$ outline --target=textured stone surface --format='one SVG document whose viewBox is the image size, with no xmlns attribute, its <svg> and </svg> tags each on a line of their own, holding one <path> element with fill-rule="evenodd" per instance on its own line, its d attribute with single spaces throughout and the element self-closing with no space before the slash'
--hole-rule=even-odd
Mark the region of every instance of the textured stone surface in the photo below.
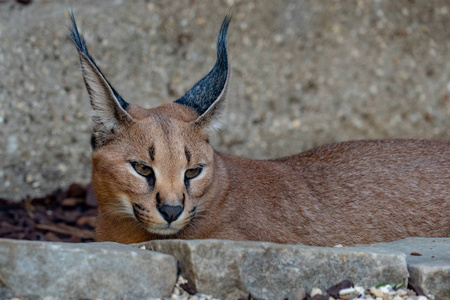
<svg viewBox="0 0 450 300">
<path fill-rule="evenodd" d="M 76 181 L 87 183 L 90 179 L 90 146 L 89 103 L 80 72 L 76 51 L 68 38 L 65 14 L 68 8 L 73 8 L 92 54 L 112 84 L 126 100 L 149 107 L 174 100 L 181 96 L 214 65 L 215 57 L 215 40 L 222 19 L 233 4 L 233 19 L 229 32 L 229 50 L 232 67 L 232 77 L 224 130 L 211 140 L 220 151 L 257 158 L 271 158 L 295 153 L 328 142 L 365 138 L 410 137 L 450 139 L 450 28 L 450 4 L 448 0 L 419 1 L 398 0 L 392 1 L 350 0 L 340 1 L 283 0 L 143 1 L 35 0 L 29 5 L 22 5 L 13 0 L 2 0 L 0 4 L 0 197 L 19 199 L 30 195 L 39 196 Z"/>
<path fill-rule="evenodd" d="M 300 286 L 310 291 L 313 287 L 324 289 L 345 279 L 352 280 L 356 285 L 369 286 L 384 282 L 400 282 L 408 276 L 404 254 L 397 252 L 387 252 L 382 249 L 375 249 L 325 248 L 252 242 L 240 242 L 216 240 L 195 240 L 191 241 L 175 240 L 154 241 L 134 246 L 139 247 L 143 245 L 148 249 L 173 255 L 178 259 L 184 277 L 192 284 L 194 284 L 199 292 L 222 298 L 233 299 L 240 297 L 247 297 L 250 292 L 255 298 L 272 299 L 285 299 Z"/>
<path fill-rule="evenodd" d="M 42 299 L 46 297 L 54 297 L 52 299 L 144 299 L 169 296 L 176 280 L 177 270 L 175 259 L 170 256 L 138 249 L 123 245 L 113 243 L 69 244 L 42 242 L 35 242 L 0 239 L 0 298 L 25 296 L 26 299 Z"/>
<path fill-rule="evenodd" d="M 425 293 L 432 293 L 439 299 L 450 299 L 450 238 L 408 238 L 403 240 L 387 243 L 380 243 L 374 244 L 370 247 L 376 248 L 380 248 L 393 251 L 399 251 L 405 254 L 412 283 L 422 288 Z M 367 246 L 362 247 L 367 248 Z"/>
</svg>

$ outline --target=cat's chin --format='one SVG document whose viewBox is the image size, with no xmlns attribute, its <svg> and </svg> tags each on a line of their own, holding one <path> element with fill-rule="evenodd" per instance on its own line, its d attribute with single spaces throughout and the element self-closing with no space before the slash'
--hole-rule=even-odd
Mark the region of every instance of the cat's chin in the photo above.
<svg viewBox="0 0 450 300">
<path fill-rule="evenodd" d="M 178 233 L 181 229 L 182 228 L 175 228 L 171 226 L 169 227 L 160 228 L 156 227 L 146 227 L 146 230 L 151 233 L 153 234 L 166 236 L 170 235 L 174 235 Z"/>
</svg>

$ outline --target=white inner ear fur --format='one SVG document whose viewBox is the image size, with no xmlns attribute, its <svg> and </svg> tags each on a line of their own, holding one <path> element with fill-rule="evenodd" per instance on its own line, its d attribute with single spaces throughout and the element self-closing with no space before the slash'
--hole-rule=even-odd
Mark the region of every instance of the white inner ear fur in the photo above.
<svg viewBox="0 0 450 300">
<path fill-rule="evenodd" d="M 225 108 L 224 100 L 225 100 L 227 94 L 229 82 L 231 77 L 230 65 L 228 63 L 228 68 L 226 80 L 223 88 L 221 92 L 217 98 L 203 114 L 197 118 L 194 122 L 199 124 L 206 123 L 204 129 L 210 134 L 215 132 L 222 127 L 222 120 L 221 115 Z"/>
<path fill-rule="evenodd" d="M 90 92 L 91 104 L 93 109 L 91 115 L 92 125 L 97 138 L 106 139 L 108 135 L 118 127 L 119 120 L 116 119 L 115 114 L 115 109 L 119 109 L 130 118 L 126 111 L 122 109 L 115 96 L 105 79 L 87 57 L 82 53 L 80 53 L 80 58 L 83 76 Z"/>
<path fill-rule="evenodd" d="M 205 129 L 208 133 L 209 134 L 214 134 L 223 127 L 223 121 L 221 116 L 223 113 L 225 109 L 224 107 L 225 105 L 224 103 L 222 104 L 218 104 L 221 106 L 217 108 L 217 109 L 212 116 L 210 121 L 208 125 L 205 128 Z"/>
</svg>

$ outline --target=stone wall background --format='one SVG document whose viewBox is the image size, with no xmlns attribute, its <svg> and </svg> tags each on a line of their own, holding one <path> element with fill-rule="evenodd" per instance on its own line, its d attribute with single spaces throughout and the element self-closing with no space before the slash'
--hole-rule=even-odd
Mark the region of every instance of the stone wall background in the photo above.
<svg viewBox="0 0 450 300">
<path fill-rule="evenodd" d="M 450 139 L 450 4 L 447 0 L 346 1 L 243 0 L 119 1 L 58 1 L 36 0 L 25 6 L 13 0 L 0 0 L 0 198 L 22 199 L 33 196 L 42 196 L 59 187 L 66 187 L 73 182 L 88 183 L 90 179 L 90 110 L 88 98 L 81 76 L 76 51 L 67 34 L 67 10 L 72 8 L 94 58 L 111 83 L 127 101 L 150 107 L 177 99 L 212 68 L 215 61 L 215 41 L 222 19 L 233 4 L 233 20 L 229 29 L 228 44 L 232 68 L 232 77 L 223 129 L 211 140 L 219 151 L 255 158 L 273 158 L 296 153 L 326 143 L 355 139 L 363 139 L 404 137 Z"/>
</svg>

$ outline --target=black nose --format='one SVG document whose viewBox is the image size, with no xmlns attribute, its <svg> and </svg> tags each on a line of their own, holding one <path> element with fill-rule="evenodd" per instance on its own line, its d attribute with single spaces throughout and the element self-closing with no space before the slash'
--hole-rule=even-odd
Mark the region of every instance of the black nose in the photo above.
<svg viewBox="0 0 450 300">
<path fill-rule="evenodd" d="M 170 223 L 176 220 L 180 215 L 183 211 L 183 206 L 178 206 L 164 205 L 162 206 L 157 206 L 157 208 L 159 212 L 168 223 Z"/>
</svg>

